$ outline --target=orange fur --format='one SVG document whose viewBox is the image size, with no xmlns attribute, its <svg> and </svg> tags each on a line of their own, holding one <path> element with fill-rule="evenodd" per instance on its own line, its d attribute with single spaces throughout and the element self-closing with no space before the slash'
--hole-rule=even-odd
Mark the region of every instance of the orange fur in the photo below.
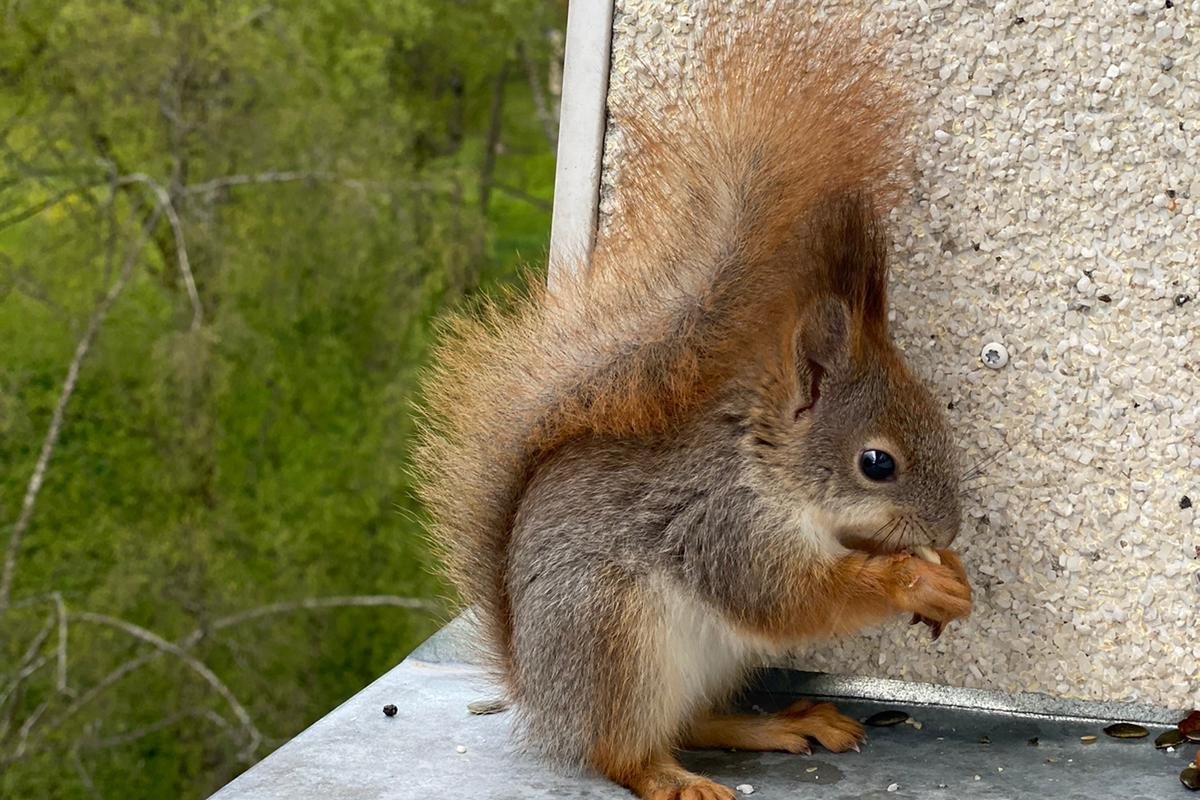
<svg viewBox="0 0 1200 800">
<path fill-rule="evenodd" d="M 883 211 L 903 186 L 907 150 L 899 137 L 908 105 L 886 71 L 879 41 L 865 36 L 856 21 L 820 22 L 781 3 L 747 32 L 734 33 L 716 23 L 704 38 L 694 79 L 672 114 L 645 113 L 643 106 L 611 109 L 629 148 L 618 168 L 616 206 L 590 265 L 564 271 L 552 293 L 536 285 L 528 293 L 449 320 L 424 385 L 424 418 L 415 460 L 434 547 L 464 602 L 475 605 L 499 673 L 510 680 L 510 608 L 505 581 L 508 537 L 526 485 L 544 458 L 566 442 L 593 436 L 648 435 L 668 431 L 695 413 L 742 370 L 759 370 L 790 347 L 789 335 L 809 301 L 837 281 L 819 270 L 837 268 L 836 259 L 812 258 L 810 225 L 820 209 L 859 197 Z M 862 314 L 879 314 L 871 291 L 887 273 L 861 280 Z M 880 609 L 864 602 L 859 616 L 882 616 Z M 839 591 L 797 593 L 801 597 L 839 597 Z"/>
<path fill-rule="evenodd" d="M 730 789 L 686 770 L 670 755 L 659 753 L 633 766 L 611 761 L 602 756 L 594 760 L 593 766 L 600 772 L 615 782 L 626 787 L 645 800 L 734 800 L 735 796 Z"/>
<path fill-rule="evenodd" d="M 899 613 L 917 614 L 932 620 L 946 622 L 970 615 L 972 593 L 965 571 L 957 554 L 947 549 L 938 551 L 942 564 L 935 564 L 907 554 L 875 555 L 855 551 L 843 556 L 824 569 L 816 569 L 810 564 L 798 565 L 794 580 L 795 592 L 779 607 L 750 621 L 751 629 L 788 644 L 809 637 L 847 635 Z"/>
<path fill-rule="evenodd" d="M 831 704 L 800 700 L 778 714 L 760 715 L 721 715 L 705 717 L 693 722 L 686 735 L 685 747 L 700 749 L 733 749 L 753 751 L 778 751 L 807 754 L 811 751 L 809 740 L 815 739 L 830 752 L 842 752 L 856 748 L 865 738 L 865 732 L 861 724 L 837 711 Z"/>
</svg>

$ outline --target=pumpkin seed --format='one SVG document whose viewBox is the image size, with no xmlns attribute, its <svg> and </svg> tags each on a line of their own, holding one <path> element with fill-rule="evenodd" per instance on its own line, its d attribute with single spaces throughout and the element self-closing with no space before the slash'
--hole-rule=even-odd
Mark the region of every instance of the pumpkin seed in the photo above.
<svg viewBox="0 0 1200 800">
<path fill-rule="evenodd" d="M 1115 723 L 1104 728 L 1104 732 L 1111 737 L 1123 739 L 1137 739 L 1146 737 L 1149 731 L 1144 727 L 1140 725 L 1129 723 Z"/>
<path fill-rule="evenodd" d="M 1177 729 L 1171 729 L 1161 734 L 1155 739 L 1154 744 L 1157 749 L 1165 749 L 1169 747 L 1177 747 L 1181 745 L 1186 741 L 1186 737 Z"/>
<path fill-rule="evenodd" d="M 1080 741 L 1085 744 L 1090 744 L 1096 742 L 1098 737 L 1094 735 L 1085 735 L 1080 737 Z"/>
<path fill-rule="evenodd" d="M 1193 767 L 1187 767 L 1180 773 L 1179 778 L 1182 784 L 1191 791 L 1200 790 L 1200 769 Z"/>
<path fill-rule="evenodd" d="M 878 712 L 872 715 L 865 720 L 865 724 L 876 727 L 887 727 L 896 725 L 905 722 L 909 719 L 909 715 L 905 712 L 892 709 Z"/>
</svg>

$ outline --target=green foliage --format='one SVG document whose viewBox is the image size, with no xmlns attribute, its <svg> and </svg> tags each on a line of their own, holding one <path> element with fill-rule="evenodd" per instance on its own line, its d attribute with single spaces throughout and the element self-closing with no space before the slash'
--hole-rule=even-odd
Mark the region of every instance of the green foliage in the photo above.
<svg viewBox="0 0 1200 800">
<path fill-rule="evenodd" d="M 413 395 L 437 310 L 514 274 L 518 264 L 541 259 L 547 237 L 554 156 L 544 117 L 565 3 L 506 0 L 141 0 L 16 1 L 0 16 L 0 546 L 8 545 L 77 345 L 90 343 L 18 555 L 9 608 L 0 596 L 0 798 L 203 797 L 246 767 L 246 736 L 230 705 L 182 659 L 79 614 L 93 612 L 125 620 L 175 643 L 229 615 L 275 602 L 355 594 L 435 598 L 444 592 L 426 565 L 406 468 Z M 441 622 L 440 612 L 384 606 L 294 610 L 207 632 L 187 649 L 230 687 L 266 738 L 250 757 L 261 757 L 397 661 Z M 69 623 L 66 691 L 56 686 L 60 621 L 51 593 L 61 595 Z M 130 275 L 92 340 L 85 333 L 101 297 L 119 280 L 128 259 Z M 197 326 L 178 250 L 181 240 L 203 312 Z M 109 671 L 145 655 L 144 663 L 106 686 Z"/>
</svg>

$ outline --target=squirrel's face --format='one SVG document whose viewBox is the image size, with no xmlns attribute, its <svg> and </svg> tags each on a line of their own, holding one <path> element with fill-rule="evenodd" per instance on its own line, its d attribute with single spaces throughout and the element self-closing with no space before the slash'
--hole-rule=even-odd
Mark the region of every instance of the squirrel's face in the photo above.
<svg viewBox="0 0 1200 800">
<path fill-rule="evenodd" d="M 960 524 L 958 458 L 940 404 L 911 372 L 886 336 L 872 336 L 854 328 L 854 322 L 840 302 L 826 302 L 807 317 L 796 337 L 794 359 L 787 359 L 795 377 L 780 375 L 755 414 L 749 446 L 768 477 L 766 488 L 787 506 L 814 509 L 823 528 L 843 545 L 878 552 L 891 552 L 920 545 L 945 547 L 954 539 Z"/>
</svg>

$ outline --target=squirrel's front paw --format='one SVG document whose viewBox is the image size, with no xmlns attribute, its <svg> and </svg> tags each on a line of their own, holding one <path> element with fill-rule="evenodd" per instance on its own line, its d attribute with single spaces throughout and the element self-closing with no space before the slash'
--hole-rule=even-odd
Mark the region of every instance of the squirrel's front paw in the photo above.
<svg viewBox="0 0 1200 800">
<path fill-rule="evenodd" d="M 908 555 L 894 555 L 891 569 L 892 587 L 895 603 L 900 609 L 936 622 L 942 623 L 969 615 L 971 608 L 971 589 L 958 556 L 950 550 L 939 550 L 942 563 L 935 563 Z"/>
</svg>

